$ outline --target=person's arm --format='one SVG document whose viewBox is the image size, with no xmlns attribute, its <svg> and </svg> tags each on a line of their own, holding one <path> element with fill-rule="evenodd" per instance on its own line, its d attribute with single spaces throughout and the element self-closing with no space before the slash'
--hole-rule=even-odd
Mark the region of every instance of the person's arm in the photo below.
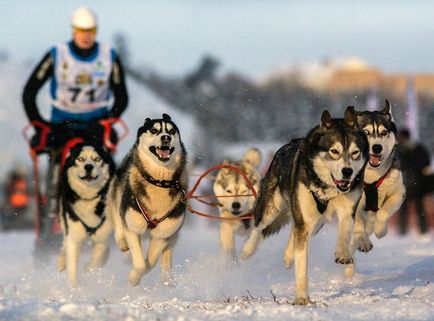
<svg viewBox="0 0 434 321">
<path fill-rule="evenodd" d="M 37 66 L 33 72 L 25 85 L 22 97 L 22 101 L 24 105 L 25 111 L 27 116 L 30 121 L 38 121 L 45 122 L 41 116 L 38 110 L 36 102 L 36 98 L 38 93 L 40 89 L 48 79 L 53 75 L 54 71 L 54 61 L 50 50 L 43 58 Z"/>
<path fill-rule="evenodd" d="M 110 109 L 109 117 L 119 118 L 121 115 L 125 110 L 127 106 L 128 102 L 128 95 L 126 87 L 122 65 L 119 58 L 117 54 L 115 54 L 112 70 L 110 77 L 110 86 L 112 90 L 114 99 L 113 105 L 111 111 Z"/>
</svg>

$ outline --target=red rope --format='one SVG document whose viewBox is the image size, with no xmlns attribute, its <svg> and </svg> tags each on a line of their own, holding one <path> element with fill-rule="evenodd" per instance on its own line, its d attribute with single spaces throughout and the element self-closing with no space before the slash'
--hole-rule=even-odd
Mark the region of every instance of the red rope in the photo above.
<svg viewBox="0 0 434 321">
<path fill-rule="evenodd" d="M 213 171 L 219 170 L 223 168 L 227 168 L 233 171 L 235 171 L 241 174 L 252 192 L 252 194 L 246 195 L 239 195 L 215 196 L 218 197 L 243 197 L 252 196 L 257 197 L 257 193 L 252 183 L 243 171 L 239 168 L 235 166 L 227 164 L 220 164 L 209 168 L 200 176 L 191 190 L 187 194 L 187 199 L 195 199 L 200 202 L 210 206 L 215 206 L 215 203 L 209 203 L 205 201 L 201 200 L 201 198 L 210 197 L 210 195 L 204 196 L 195 196 L 194 194 L 203 178 Z M 232 217 L 223 217 L 210 215 L 195 210 L 189 205 L 187 205 L 187 209 L 193 214 L 204 217 L 212 219 L 223 220 L 240 220 L 251 219 L 254 217 L 251 215 L 252 211 L 249 211 L 243 215 L 231 218 Z"/>
</svg>

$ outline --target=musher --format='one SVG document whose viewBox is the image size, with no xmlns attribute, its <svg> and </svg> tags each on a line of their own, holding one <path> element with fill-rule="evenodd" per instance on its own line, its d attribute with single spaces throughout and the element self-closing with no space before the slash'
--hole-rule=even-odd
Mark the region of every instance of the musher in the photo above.
<svg viewBox="0 0 434 321">
<path fill-rule="evenodd" d="M 31 75 L 25 86 L 22 99 L 27 116 L 34 126 L 35 134 L 32 140 L 32 147 L 39 144 L 43 127 L 51 128 L 45 152 L 49 153 L 49 168 L 47 174 L 46 202 L 40 207 L 39 234 L 35 251 L 46 252 L 51 241 L 54 218 L 57 210 L 57 186 L 58 166 L 61 152 L 66 141 L 81 131 L 83 135 L 93 133 L 88 139 L 100 138 L 101 127 L 99 123 L 102 119 L 119 118 L 127 107 L 128 97 L 121 61 L 115 50 L 109 46 L 96 41 L 97 29 L 97 18 L 94 12 L 88 7 L 80 7 L 72 15 L 72 40 L 52 47 L 39 63 Z M 51 111 L 51 116 L 49 120 L 45 120 L 39 112 L 36 101 L 37 94 L 48 79 L 50 79 Z M 116 136 L 113 130 L 112 135 L 112 141 L 116 143 Z"/>
</svg>

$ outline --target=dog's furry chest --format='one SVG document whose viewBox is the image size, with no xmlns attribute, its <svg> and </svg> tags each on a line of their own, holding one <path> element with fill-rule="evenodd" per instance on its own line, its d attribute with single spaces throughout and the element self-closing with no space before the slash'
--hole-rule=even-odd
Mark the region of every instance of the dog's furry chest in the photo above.
<svg viewBox="0 0 434 321">
<path fill-rule="evenodd" d="M 101 220 L 101 216 L 96 213 L 97 206 L 100 201 L 100 198 L 97 198 L 93 200 L 78 200 L 70 205 L 76 215 L 88 226 L 95 226 L 99 224 Z M 69 213 L 68 217 L 72 216 Z"/>
<path fill-rule="evenodd" d="M 169 188 L 163 188 L 149 184 L 144 188 L 145 191 L 145 195 L 136 195 L 137 199 L 145 206 L 151 218 L 157 219 L 163 217 L 173 209 L 180 200 L 177 192 L 174 192 L 174 190 Z"/>
<path fill-rule="evenodd" d="M 253 225 L 253 220 L 251 219 L 244 220 L 242 219 L 232 219 L 228 220 L 222 220 L 222 223 L 227 224 L 231 226 L 233 231 L 237 234 L 243 236 L 247 235 Z M 232 214 L 228 211 L 224 209 L 220 209 L 220 216 L 223 218 L 237 218 L 236 216 Z"/>
</svg>

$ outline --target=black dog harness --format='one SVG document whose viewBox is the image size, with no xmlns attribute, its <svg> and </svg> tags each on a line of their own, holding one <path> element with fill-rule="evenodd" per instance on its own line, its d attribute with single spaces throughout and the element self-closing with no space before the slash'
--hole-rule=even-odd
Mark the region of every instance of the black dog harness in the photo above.
<svg viewBox="0 0 434 321">
<path fill-rule="evenodd" d="M 386 177 L 389 173 L 391 169 L 390 167 L 385 174 L 378 180 L 377 181 L 370 184 L 364 183 L 364 190 L 366 198 L 366 202 L 364 210 L 367 211 L 377 212 L 379 210 L 378 205 L 378 189 L 381 184 L 382 184 Z"/>
<path fill-rule="evenodd" d="M 143 173 L 144 178 L 150 183 L 156 186 L 163 188 L 170 188 L 175 189 L 183 193 L 182 201 L 185 202 L 186 198 L 186 193 L 180 184 L 179 180 L 157 180 L 152 177 L 147 173 Z M 146 209 L 137 198 L 134 194 L 134 199 L 137 206 L 144 219 L 146 220 L 149 229 L 154 229 L 160 223 L 167 219 L 176 209 L 176 205 L 175 208 L 160 219 L 152 219 Z"/>
<path fill-rule="evenodd" d="M 67 206 L 66 211 L 69 215 L 71 219 L 75 221 L 79 221 L 82 224 L 86 231 L 89 236 L 91 236 L 96 233 L 96 232 L 104 223 L 106 219 L 105 215 L 101 217 L 99 224 L 94 227 L 91 227 L 86 224 L 76 213 L 68 202 Z M 66 218 L 65 219 L 65 226 L 66 234 L 68 234 L 68 224 Z"/>
<path fill-rule="evenodd" d="M 324 200 L 320 198 L 319 198 L 317 194 L 313 192 L 311 192 L 317 206 L 318 211 L 322 214 L 326 211 L 328 204 L 328 200 Z"/>
</svg>

